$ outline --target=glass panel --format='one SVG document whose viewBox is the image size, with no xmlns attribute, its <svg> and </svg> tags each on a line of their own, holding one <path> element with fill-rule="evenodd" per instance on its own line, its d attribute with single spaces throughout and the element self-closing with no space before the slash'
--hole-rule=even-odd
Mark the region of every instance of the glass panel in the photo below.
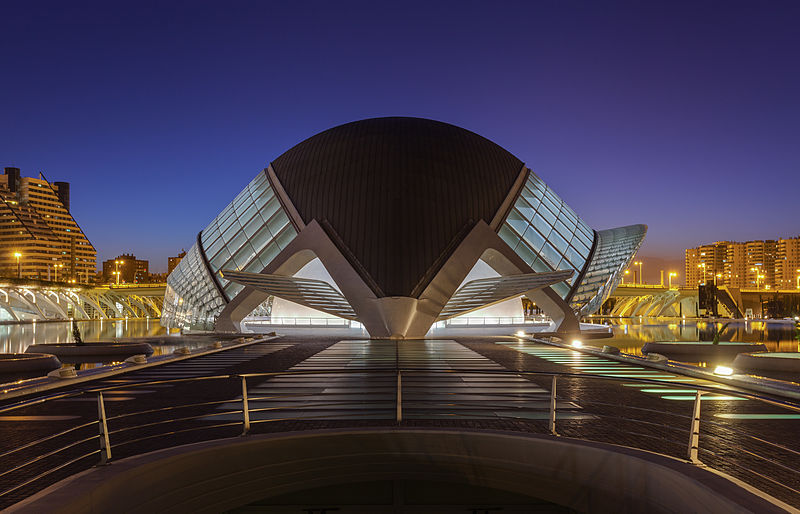
<svg viewBox="0 0 800 514">
<path fill-rule="evenodd" d="M 264 267 L 265 267 L 279 254 L 281 250 L 275 242 L 271 242 L 259 253 L 259 257 Z"/>
<path fill-rule="evenodd" d="M 272 233 L 275 234 L 279 233 L 283 227 L 289 223 L 289 219 L 287 215 L 281 210 L 266 223 Z"/>
<path fill-rule="evenodd" d="M 224 246 L 216 257 L 210 261 L 211 268 L 216 270 L 223 269 L 221 268 L 230 258 L 230 254 Z"/>
<path fill-rule="evenodd" d="M 565 252 L 568 245 L 567 241 L 556 231 L 552 231 L 549 236 L 548 240 L 555 248 L 561 252 Z"/>
<path fill-rule="evenodd" d="M 551 286 L 553 290 L 557 293 L 563 298 L 564 298 L 568 295 L 570 288 L 565 282 L 560 282 Z"/>
<path fill-rule="evenodd" d="M 521 195 L 528 203 L 534 207 L 538 207 L 542 193 L 540 191 L 536 190 L 531 191 L 528 187 L 524 187 L 521 193 Z"/>
<path fill-rule="evenodd" d="M 585 263 L 585 258 L 576 250 L 572 247 L 568 247 L 565 253 L 565 257 L 570 261 L 572 265 L 579 273 Z"/>
<path fill-rule="evenodd" d="M 236 265 L 237 269 L 241 270 L 255 257 L 256 253 L 251 244 L 247 243 L 244 243 L 241 249 L 233 256 L 233 260 Z"/>
<path fill-rule="evenodd" d="M 537 272 L 547 272 L 552 271 L 552 268 L 545 263 L 541 258 L 537 258 L 532 265 L 532 268 Z"/>
<path fill-rule="evenodd" d="M 275 239 L 278 245 L 282 249 L 284 248 L 293 240 L 297 233 L 293 226 L 287 225 L 286 227 Z"/>
<path fill-rule="evenodd" d="M 524 219 L 529 220 L 532 218 L 536 210 L 528 204 L 523 198 L 518 198 L 515 204 L 516 209 L 517 209 Z"/>
<path fill-rule="evenodd" d="M 511 248 L 515 248 L 520 240 L 518 236 L 505 224 L 503 224 L 498 234 Z"/>
<path fill-rule="evenodd" d="M 263 221 L 259 214 L 251 219 L 243 229 L 248 238 L 251 238 L 263 225 Z"/>
<path fill-rule="evenodd" d="M 262 217 L 266 220 L 271 218 L 280 208 L 280 204 L 277 197 L 273 196 L 266 204 L 261 210 Z"/>
<path fill-rule="evenodd" d="M 555 214 L 559 212 L 559 207 L 546 196 L 545 196 L 542 201 L 543 205 L 548 207 L 553 214 L 555 220 Z M 540 211 L 542 210 L 540 207 Z"/>
<path fill-rule="evenodd" d="M 515 252 L 529 265 L 536 259 L 536 255 L 524 242 L 520 242 L 515 249 Z"/>
<path fill-rule="evenodd" d="M 561 222 L 561 219 L 556 221 L 555 227 L 564 239 L 570 240 L 573 232 L 572 230 L 571 230 Z"/>
<path fill-rule="evenodd" d="M 257 252 L 261 250 L 272 238 L 272 235 L 266 225 L 260 224 L 259 228 L 255 234 L 248 239 L 252 245 Z M 256 219 L 261 219 L 257 217 Z"/>
<path fill-rule="evenodd" d="M 533 226 L 534 226 L 546 237 L 548 236 L 551 230 L 552 225 L 545 220 L 538 212 L 534 217 L 532 221 Z"/>
<path fill-rule="evenodd" d="M 541 255 L 551 266 L 555 267 L 557 263 L 561 261 L 561 256 L 550 244 L 546 242 L 543 246 L 541 251 Z"/>
<path fill-rule="evenodd" d="M 247 208 L 239 218 L 240 225 L 244 225 L 251 220 L 253 216 L 257 213 L 257 209 L 255 204 L 250 204 Z"/>
<path fill-rule="evenodd" d="M 537 253 L 541 249 L 544 244 L 545 240 L 544 238 L 534 227 L 530 226 L 526 231 L 523 236 L 528 245 Z"/>
<path fill-rule="evenodd" d="M 528 221 L 516 209 L 512 209 L 512 210 L 507 219 L 508 224 L 519 234 L 523 234 L 528 226 Z"/>
</svg>

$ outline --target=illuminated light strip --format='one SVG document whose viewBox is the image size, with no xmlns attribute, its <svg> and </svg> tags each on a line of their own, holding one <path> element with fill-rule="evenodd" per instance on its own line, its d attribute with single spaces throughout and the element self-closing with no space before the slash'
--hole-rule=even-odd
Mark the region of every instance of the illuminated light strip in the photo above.
<svg viewBox="0 0 800 514">
<path fill-rule="evenodd" d="M 661 375 L 648 375 L 644 374 L 638 375 L 627 374 L 611 373 L 605 373 L 601 375 L 608 377 L 625 378 L 648 378 L 666 380 L 671 380 L 672 377 Z"/>
<path fill-rule="evenodd" d="M 595 369 L 635 369 L 640 370 L 645 368 L 634 366 L 613 366 L 604 364 L 596 363 L 577 363 L 571 366 L 578 368 Z"/>
<path fill-rule="evenodd" d="M 731 400 L 735 401 L 740 400 L 747 400 L 747 398 L 738 397 L 734 396 L 720 396 L 702 395 L 700 400 Z M 694 400 L 697 396 L 677 396 L 667 395 L 665 396 L 661 396 L 662 399 L 673 400 L 683 400 L 687 401 Z"/>
<path fill-rule="evenodd" d="M 714 414 L 715 417 L 727 419 L 756 420 L 779 420 L 800 419 L 800 414 L 744 414 L 724 413 Z"/>
<path fill-rule="evenodd" d="M 643 392 L 650 393 L 696 393 L 697 389 L 681 389 L 659 388 L 653 389 L 649 388 L 645 388 L 640 390 Z"/>
<path fill-rule="evenodd" d="M 677 377 L 675 378 L 656 378 L 656 380 L 665 380 L 673 382 L 700 382 L 696 379 L 692 378 L 681 378 Z"/>
</svg>

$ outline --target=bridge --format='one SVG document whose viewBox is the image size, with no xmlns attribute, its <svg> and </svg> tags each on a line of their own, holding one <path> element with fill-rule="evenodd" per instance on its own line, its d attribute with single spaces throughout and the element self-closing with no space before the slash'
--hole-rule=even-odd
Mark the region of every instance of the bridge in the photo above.
<svg viewBox="0 0 800 514">
<path fill-rule="evenodd" d="M 160 317 L 162 309 L 166 284 L 83 285 L 58 282 L 10 279 L 3 279 L 0 283 L 0 322 L 38 321 L 53 320 L 135 318 Z"/>
<path fill-rule="evenodd" d="M 696 287 L 692 288 L 687 287 L 637 284 L 621 284 L 603 305 L 601 312 L 606 315 L 624 317 L 634 317 L 638 316 L 649 317 L 679 317 L 683 316 L 694 317 L 698 316 L 698 291 Z"/>
<path fill-rule="evenodd" d="M 601 311 L 603 315 L 625 317 L 695 317 L 701 314 L 698 287 L 669 287 L 658 285 L 632 284 L 621 284 L 604 304 Z M 720 317 L 737 319 L 747 317 L 761 318 L 765 317 L 778 318 L 786 316 L 794 312 L 800 312 L 800 289 L 737 288 L 721 285 L 716 290 L 717 313 Z"/>
</svg>

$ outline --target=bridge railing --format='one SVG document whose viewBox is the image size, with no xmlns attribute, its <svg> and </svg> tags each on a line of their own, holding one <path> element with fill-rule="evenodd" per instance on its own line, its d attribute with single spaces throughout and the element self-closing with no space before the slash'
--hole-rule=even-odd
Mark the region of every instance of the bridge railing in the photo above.
<svg viewBox="0 0 800 514">
<path fill-rule="evenodd" d="M 800 408 L 795 404 L 744 392 L 692 383 L 693 397 L 680 409 L 669 411 L 653 399 L 637 404 L 627 404 L 593 392 L 594 386 L 568 387 L 576 380 L 588 380 L 596 384 L 648 385 L 659 391 L 686 392 L 686 382 L 582 373 L 526 372 L 478 369 L 369 367 L 354 369 L 320 369 L 154 380 L 65 392 L 0 408 L 0 417 L 20 415 L 20 422 L 42 416 L 57 418 L 67 413 L 78 414 L 73 425 L 43 432 L 8 430 L 0 445 L 0 507 L 7 506 L 71 474 L 112 460 L 186 443 L 255 433 L 297 430 L 298 424 L 336 422 L 334 426 L 366 420 L 389 425 L 430 421 L 440 425 L 468 420 L 470 428 L 508 429 L 508 420 L 514 420 L 515 430 L 611 443 L 671 456 L 726 472 L 795 506 L 800 506 L 800 443 L 796 434 L 788 432 L 772 433 L 769 421 L 759 423 L 757 432 L 727 415 L 723 402 L 705 408 L 703 398 L 719 399 L 719 395 L 771 411 L 764 419 L 800 418 Z M 120 399 L 119 394 L 157 393 L 157 399 L 146 410 Z M 69 407 L 96 405 L 96 417 Z M 502 388 L 499 384 L 517 379 L 513 387 Z M 326 386 L 308 385 L 311 380 Z M 472 389 L 477 382 L 486 386 Z"/>
</svg>

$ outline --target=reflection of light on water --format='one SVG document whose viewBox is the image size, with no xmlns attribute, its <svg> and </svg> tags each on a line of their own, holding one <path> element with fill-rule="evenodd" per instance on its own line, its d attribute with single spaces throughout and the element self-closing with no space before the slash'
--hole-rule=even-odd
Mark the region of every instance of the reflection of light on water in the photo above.
<svg viewBox="0 0 800 514">
<path fill-rule="evenodd" d="M 16 324 L 0 325 L 0 352 L 8 353 L 17 352 L 22 353 L 30 345 L 36 343 L 65 343 L 72 342 L 71 321 L 62 322 L 42 322 L 26 324 Z M 76 321 L 84 341 L 109 340 L 120 337 L 152 337 L 166 334 L 166 329 L 159 324 L 157 320 L 149 321 L 130 319 L 126 328 L 123 322 L 105 322 L 101 320 L 83 321 Z M 170 346 L 169 353 L 175 348 Z"/>
<path fill-rule="evenodd" d="M 646 342 L 667 341 L 711 341 L 715 330 L 721 330 L 721 341 L 756 343 L 763 343 L 769 352 L 800 352 L 800 345 L 794 337 L 794 328 L 791 324 L 783 323 L 747 322 L 723 322 L 719 325 L 702 321 L 694 321 L 682 319 L 678 322 L 670 320 L 649 320 L 611 319 L 613 338 L 603 340 L 603 344 L 608 344 L 628 353 L 640 354 L 640 349 Z M 730 364 L 730 362 L 710 362 L 707 356 L 703 356 L 702 361 L 696 364 L 708 367 L 724 364 Z"/>
</svg>

